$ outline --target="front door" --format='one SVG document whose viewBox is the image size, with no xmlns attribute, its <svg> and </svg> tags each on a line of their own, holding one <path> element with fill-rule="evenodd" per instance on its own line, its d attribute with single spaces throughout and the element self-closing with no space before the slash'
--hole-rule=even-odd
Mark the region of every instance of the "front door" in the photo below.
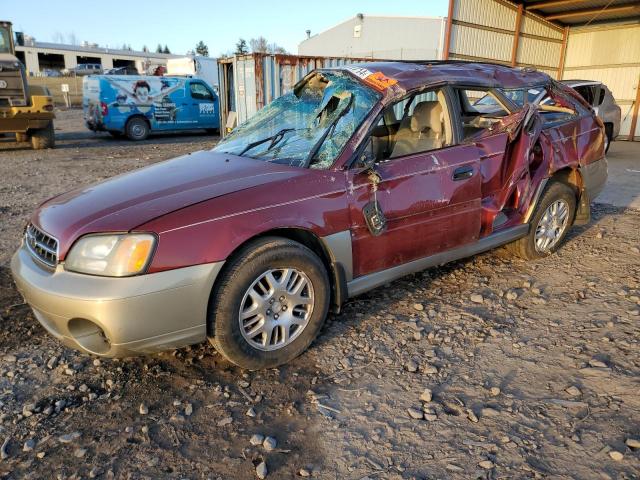
<svg viewBox="0 0 640 480">
<path fill-rule="evenodd" d="M 191 119 L 193 122 L 193 128 L 218 128 L 219 123 L 218 116 L 218 107 L 216 103 L 216 98 L 212 91 L 203 83 L 199 81 L 192 81 L 189 86 L 190 94 L 191 112 Z"/>
<path fill-rule="evenodd" d="M 449 109 L 443 92 L 429 91 L 410 95 L 385 110 L 367 145 L 379 159 L 374 171 L 377 176 L 354 169 L 349 172 L 350 209 L 352 236 L 354 277 L 365 275 L 477 241 L 480 232 L 481 184 L 478 149 L 473 144 L 457 145 L 453 144 Z M 386 222 L 386 228 L 381 232 L 373 232 L 366 219 L 367 207 L 375 200 Z"/>
</svg>

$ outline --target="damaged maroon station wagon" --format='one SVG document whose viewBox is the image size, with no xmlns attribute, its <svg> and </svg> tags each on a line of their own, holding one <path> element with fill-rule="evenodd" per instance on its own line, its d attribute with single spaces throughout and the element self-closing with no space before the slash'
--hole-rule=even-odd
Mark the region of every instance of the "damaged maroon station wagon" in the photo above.
<svg viewBox="0 0 640 480">
<path fill-rule="evenodd" d="M 507 244 L 526 260 L 543 257 L 557 250 L 571 225 L 590 221 L 590 203 L 603 187 L 607 177 L 603 125 L 587 104 L 571 89 L 534 70 L 456 61 L 452 62 L 380 62 L 311 72 L 288 94 L 271 103 L 209 151 L 196 152 L 52 198 L 38 208 L 26 228 L 23 243 L 11 261 L 16 284 L 42 325 L 64 344 L 100 356 L 125 356 L 150 353 L 209 340 L 229 361 L 249 369 L 273 367 L 294 359 L 314 341 L 330 309 L 338 310 L 347 299 L 408 274 Z"/>
</svg>

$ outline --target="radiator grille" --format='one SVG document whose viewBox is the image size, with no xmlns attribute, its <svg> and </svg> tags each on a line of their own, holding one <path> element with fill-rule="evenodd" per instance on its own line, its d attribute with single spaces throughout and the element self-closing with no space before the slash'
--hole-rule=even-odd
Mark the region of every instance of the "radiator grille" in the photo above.
<svg viewBox="0 0 640 480">
<path fill-rule="evenodd" d="M 45 233 L 30 223 L 25 231 L 25 242 L 32 256 L 49 267 L 55 268 L 58 261 L 58 241 L 53 237 Z"/>
</svg>

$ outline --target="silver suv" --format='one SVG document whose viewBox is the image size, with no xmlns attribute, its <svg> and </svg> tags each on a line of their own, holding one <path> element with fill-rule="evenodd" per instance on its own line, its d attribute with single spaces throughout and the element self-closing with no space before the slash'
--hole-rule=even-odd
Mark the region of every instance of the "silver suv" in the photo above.
<svg viewBox="0 0 640 480">
<path fill-rule="evenodd" d="M 615 139 L 619 133 L 621 120 L 621 110 L 607 86 L 602 83 L 597 81 L 581 80 L 564 80 L 561 82 L 576 90 L 593 108 L 596 114 L 604 122 L 606 136 L 605 141 L 605 152 L 608 151 L 611 141 Z"/>
</svg>

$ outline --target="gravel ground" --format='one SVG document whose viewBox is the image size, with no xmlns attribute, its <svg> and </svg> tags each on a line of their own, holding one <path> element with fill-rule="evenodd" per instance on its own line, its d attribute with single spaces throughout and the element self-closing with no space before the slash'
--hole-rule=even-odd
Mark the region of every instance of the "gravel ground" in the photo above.
<svg viewBox="0 0 640 480">
<path fill-rule="evenodd" d="M 640 478 L 640 239 L 640 212 L 596 205 L 591 225 L 574 228 L 565 246 L 555 256 L 533 263 L 520 261 L 499 250 L 402 279 L 349 302 L 340 315 L 332 315 L 312 348 L 293 363 L 276 370 L 249 373 L 228 364 L 206 344 L 150 357 L 119 361 L 94 359 L 63 347 L 45 333 L 15 290 L 7 265 L 30 211 L 49 196 L 160 160 L 213 145 L 217 139 L 201 135 L 159 137 L 137 144 L 82 132 L 78 111 L 61 113 L 57 122 L 58 149 L 39 153 L 0 140 L 0 390 L 0 478 L 122 478 L 231 479 L 312 477 L 322 479 L 532 478 L 611 479 Z"/>
</svg>

